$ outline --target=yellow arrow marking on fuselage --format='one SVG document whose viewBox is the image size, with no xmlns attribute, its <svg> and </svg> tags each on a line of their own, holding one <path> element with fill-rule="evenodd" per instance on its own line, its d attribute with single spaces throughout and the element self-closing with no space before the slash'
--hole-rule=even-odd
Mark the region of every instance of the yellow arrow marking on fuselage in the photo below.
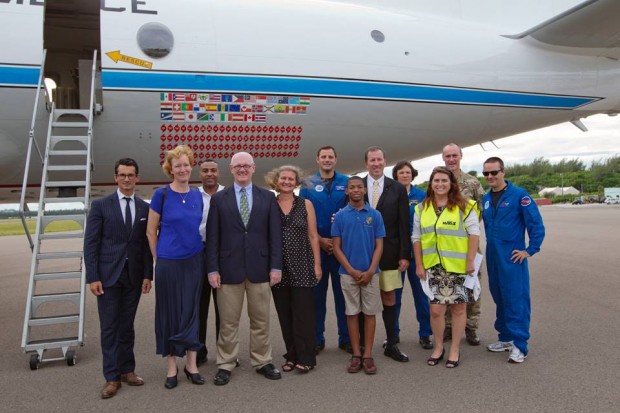
<svg viewBox="0 0 620 413">
<path fill-rule="evenodd" d="M 147 61 L 121 54 L 119 50 L 115 51 L 107 52 L 106 55 L 112 59 L 116 64 L 118 61 L 122 61 L 126 63 L 146 68 L 152 69 L 152 62 Z"/>
</svg>

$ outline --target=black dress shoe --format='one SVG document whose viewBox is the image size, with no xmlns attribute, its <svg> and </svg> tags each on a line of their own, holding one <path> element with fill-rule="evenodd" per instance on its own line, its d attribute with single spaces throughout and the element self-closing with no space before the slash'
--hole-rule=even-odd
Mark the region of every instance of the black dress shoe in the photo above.
<svg viewBox="0 0 620 413">
<path fill-rule="evenodd" d="M 401 362 L 408 362 L 409 360 L 408 356 L 400 351 L 400 350 L 395 344 L 394 346 L 388 347 L 384 350 L 384 355 L 391 358 L 396 361 Z"/>
<path fill-rule="evenodd" d="M 198 373 L 191 373 L 186 369 L 188 368 L 184 367 L 184 372 L 188 380 L 189 380 L 194 384 L 201 385 L 205 384 L 205 380 L 203 376 L 202 376 Z"/>
<path fill-rule="evenodd" d="M 386 348 L 388 344 L 388 340 L 386 339 L 385 339 L 382 346 L 384 349 Z M 399 336 L 396 336 L 395 339 L 395 344 L 399 344 L 400 343 L 400 339 Z"/>
<path fill-rule="evenodd" d="M 231 372 L 227 370 L 222 369 L 218 369 L 218 370 L 214 378 L 214 384 L 217 385 L 225 385 L 229 383 L 231 375 Z"/>
<path fill-rule="evenodd" d="M 426 336 L 421 336 L 419 339 L 419 343 L 422 348 L 425 349 L 433 349 L 433 345 L 430 339 L 430 337 Z"/>
<path fill-rule="evenodd" d="M 177 375 L 170 377 L 166 377 L 165 386 L 165 388 L 170 389 L 172 389 L 176 387 L 178 383 L 177 377 L 178 373 L 178 369 L 177 371 Z"/>
<path fill-rule="evenodd" d="M 269 379 L 274 380 L 281 379 L 281 373 L 270 363 L 269 363 L 256 370 L 256 372 L 260 374 Z"/>
<path fill-rule="evenodd" d="M 196 362 L 197 366 L 200 366 L 206 363 L 208 358 L 208 352 L 206 348 L 207 347 L 204 347 L 197 352 L 197 357 Z"/>
</svg>

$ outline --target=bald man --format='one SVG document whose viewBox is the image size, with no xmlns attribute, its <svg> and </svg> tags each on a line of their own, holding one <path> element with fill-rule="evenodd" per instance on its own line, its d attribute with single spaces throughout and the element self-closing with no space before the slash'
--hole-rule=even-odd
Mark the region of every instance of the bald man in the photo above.
<svg viewBox="0 0 620 413">
<path fill-rule="evenodd" d="M 231 371 L 236 365 L 239 347 L 239 323 L 245 296 L 247 296 L 247 310 L 250 320 L 250 349 L 251 363 L 258 373 L 271 380 L 281 379 L 281 373 L 272 365 L 272 350 L 270 342 L 270 325 L 271 287 L 281 281 L 282 256 L 281 221 L 276 198 L 272 192 L 252 184 L 252 177 L 256 167 L 251 155 L 245 152 L 239 152 L 232 157 L 229 169 L 234 179 L 233 185 L 212 195 L 207 221 L 206 234 L 207 271 L 209 284 L 217 290 L 217 303 L 220 316 L 220 332 L 217 344 L 217 360 L 218 370 L 214 378 L 215 385 L 225 385 L 230 381 Z"/>
</svg>

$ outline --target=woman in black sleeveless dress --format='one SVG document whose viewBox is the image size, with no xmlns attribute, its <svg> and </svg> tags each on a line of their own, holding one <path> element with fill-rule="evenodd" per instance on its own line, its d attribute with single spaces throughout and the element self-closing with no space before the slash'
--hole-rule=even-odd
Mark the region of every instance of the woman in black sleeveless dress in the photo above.
<svg viewBox="0 0 620 413">
<path fill-rule="evenodd" d="M 266 179 L 270 186 L 278 192 L 278 201 L 282 223 L 283 255 L 282 281 L 271 288 L 287 352 L 284 356 L 286 361 L 281 370 L 286 372 L 295 369 L 305 374 L 316 366 L 315 345 L 315 317 L 313 288 L 321 277 L 320 255 L 315 213 L 312 203 L 295 195 L 293 191 L 302 182 L 299 168 L 292 166 L 283 166 L 270 172 Z"/>
</svg>

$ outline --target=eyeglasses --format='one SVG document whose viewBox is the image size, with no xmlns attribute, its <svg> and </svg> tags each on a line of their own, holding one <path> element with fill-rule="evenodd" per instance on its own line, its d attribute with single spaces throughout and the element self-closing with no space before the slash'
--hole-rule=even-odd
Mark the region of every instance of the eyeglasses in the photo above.
<svg viewBox="0 0 620 413">
<path fill-rule="evenodd" d="M 129 180 L 136 178 L 137 175 L 135 174 L 117 174 L 116 176 L 124 180 L 125 179 L 131 179 Z"/>
<path fill-rule="evenodd" d="M 244 169 L 244 170 L 248 170 L 252 169 L 253 165 L 235 165 L 233 166 L 232 166 L 235 171 L 238 171 Z"/>
<path fill-rule="evenodd" d="M 500 170 L 486 171 L 482 172 L 482 173 L 484 177 L 488 177 L 489 175 L 496 176 L 501 172 L 504 170 L 502 169 L 498 169 Z"/>
</svg>

